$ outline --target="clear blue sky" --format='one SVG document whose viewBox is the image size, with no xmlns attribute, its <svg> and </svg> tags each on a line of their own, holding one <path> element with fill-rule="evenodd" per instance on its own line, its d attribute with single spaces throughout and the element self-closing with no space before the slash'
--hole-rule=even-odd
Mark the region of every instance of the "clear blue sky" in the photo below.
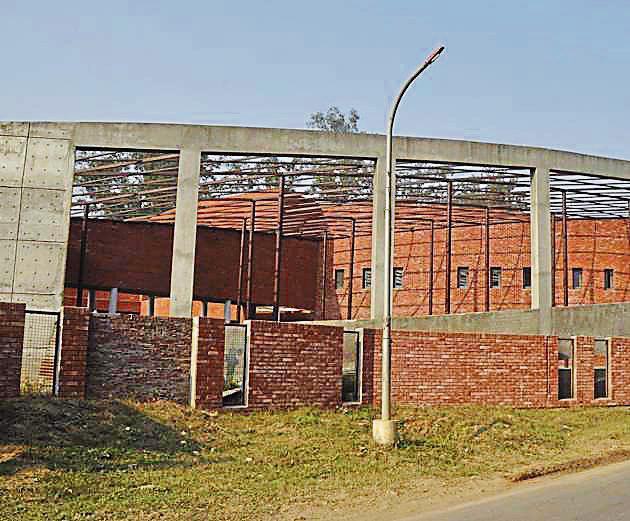
<svg viewBox="0 0 630 521">
<path fill-rule="evenodd" d="M 76 120 L 180 122 L 302 128 L 309 113 L 336 104 L 343 112 L 354 106 L 361 116 L 360 128 L 370 132 L 383 132 L 389 102 L 402 81 L 438 42 L 447 46 L 446 53 L 410 91 L 401 108 L 397 128 L 399 134 L 455 138 L 536 145 L 630 158 L 630 3 L 626 0 L 458 0 L 386 0 L 148 1 L 0 0 L 0 23 L 3 50 L 0 90 L 0 120 Z"/>
</svg>

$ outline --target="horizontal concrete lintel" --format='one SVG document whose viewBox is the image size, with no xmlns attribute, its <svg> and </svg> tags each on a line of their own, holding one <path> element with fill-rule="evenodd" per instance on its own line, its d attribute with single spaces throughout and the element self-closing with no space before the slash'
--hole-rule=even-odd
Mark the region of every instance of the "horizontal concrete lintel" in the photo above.
<svg viewBox="0 0 630 521">
<path fill-rule="evenodd" d="M 392 324 L 393 330 L 404 330 L 434 332 L 511 334 L 518 335 L 541 335 L 540 314 L 539 310 L 509 310 L 505 311 L 428 316 L 415 318 L 394 318 Z M 552 308 L 552 335 L 559 336 L 630 337 L 630 303 L 619 303 L 615 304 L 597 304 Z M 377 329 L 382 328 L 382 320 L 328 320 L 312 322 L 317 324 L 342 326 L 348 329 L 368 328 Z"/>
</svg>

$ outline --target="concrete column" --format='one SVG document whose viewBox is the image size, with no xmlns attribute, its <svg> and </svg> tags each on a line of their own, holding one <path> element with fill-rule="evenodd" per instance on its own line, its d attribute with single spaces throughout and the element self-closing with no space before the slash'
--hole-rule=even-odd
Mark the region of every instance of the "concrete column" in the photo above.
<svg viewBox="0 0 630 521">
<path fill-rule="evenodd" d="M 541 334 L 551 334 L 552 284 L 552 252 L 550 198 L 549 167 L 536 167 L 533 173 L 531 184 L 531 271 L 532 278 L 531 308 L 540 310 L 540 319 L 539 328 Z"/>
<path fill-rule="evenodd" d="M 200 149 L 187 148 L 180 151 L 176 205 L 176 216 L 175 221 L 171 275 L 170 304 L 170 315 L 174 317 L 191 317 L 192 311 L 196 234 L 199 182 L 200 172 Z"/>
<path fill-rule="evenodd" d="M 224 320 L 226 324 L 232 323 L 231 322 L 231 307 L 232 303 L 231 300 L 226 300 L 224 303 Z"/>
<path fill-rule="evenodd" d="M 371 276 L 371 318 L 376 320 L 383 319 L 385 314 L 385 303 L 383 299 L 384 292 L 383 287 L 385 276 L 385 261 L 384 257 L 385 251 L 386 232 L 385 221 L 385 207 L 387 182 L 386 171 L 386 161 L 384 156 L 377 159 L 375 174 L 373 180 L 373 206 L 372 229 L 372 253 Z"/>
<path fill-rule="evenodd" d="M 118 288 L 112 288 L 110 291 L 108 307 L 108 313 L 111 314 L 116 314 L 117 312 L 118 297 L 119 291 L 118 293 Z"/>
</svg>

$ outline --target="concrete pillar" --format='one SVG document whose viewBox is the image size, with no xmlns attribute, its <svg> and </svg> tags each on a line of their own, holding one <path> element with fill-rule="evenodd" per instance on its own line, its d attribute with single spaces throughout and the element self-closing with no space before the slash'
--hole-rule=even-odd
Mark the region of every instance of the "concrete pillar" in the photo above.
<svg viewBox="0 0 630 521">
<path fill-rule="evenodd" d="M 552 299 L 552 254 L 550 198 L 549 167 L 537 167 L 533 173 L 531 184 L 531 271 L 532 278 L 531 308 L 540 310 L 540 317 L 539 328 L 541 334 L 551 334 L 552 325 L 551 321 Z"/>
<path fill-rule="evenodd" d="M 231 307 L 232 303 L 231 300 L 226 300 L 224 303 L 224 320 L 227 325 L 231 322 Z"/>
<path fill-rule="evenodd" d="M 385 210 L 387 179 L 386 174 L 386 161 L 384 156 L 377 159 L 373 183 L 373 205 L 372 228 L 372 253 L 371 276 L 371 319 L 382 320 L 385 314 L 385 307 L 383 286 L 385 277 L 384 269 L 385 265 L 384 255 L 385 251 L 386 232 L 385 221 Z"/>
<path fill-rule="evenodd" d="M 192 311 L 196 234 L 199 182 L 200 172 L 200 149 L 187 148 L 180 151 L 176 203 L 176 216 L 175 221 L 171 275 L 170 304 L 170 316 L 177 317 L 191 317 Z"/>
<path fill-rule="evenodd" d="M 117 312 L 118 294 L 118 288 L 112 288 L 110 291 L 108 307 L 108 313 L 111 314 L 116 314 Z"/>
</svg>

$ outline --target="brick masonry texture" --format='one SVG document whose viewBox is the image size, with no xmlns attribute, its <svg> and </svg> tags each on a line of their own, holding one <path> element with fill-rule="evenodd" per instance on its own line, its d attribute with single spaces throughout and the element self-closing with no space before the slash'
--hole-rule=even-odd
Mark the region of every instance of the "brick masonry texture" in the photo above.
<svg viewBox="0 0 630 521">
<path fill-rule="evenodd" d="M 124 291 L 168 297 L 170 290 L 170 274 L 173 233 L 172 225 L 155 223 L 125 223 L 94 219 L 89 224 L 84 284 L 99 289 L 117 287 Z M 569 281 L 571 285 L 571 268 L 583 268 L 583 285 L 578 289 L 569 288 L 569 304 L 611 303 L 630 300 L 630 220 L 624 219 L 568 221 Z M 326 270 L 322 269 L 323 241 L 288 237 L 283 242 L 281 281 L 281 305 L 314 311 L 316 318 L 338 319 L 347 317 L 350 242 L 346 239 L 328 240 Z M 194 291 L 196 299 L 222 301 L 226 299 L 237 300 L 240 231 L 199 226 L 196 252 Z M 496 224 L 490 227 L 490 266 L 502 267 L 501 286 L 490 290 L 489 310 L 528 309 L 531 301 L 531 290 L 523 287 L 523 268 L 531 266 L 529 223 Z M 451 284 L 451 312 L 456 313 L 484 311 L 486 278 L 484 230 L 482 226 L 470 225 L 453 229 Z M 394 290 L 394 315 L 402 317 L 424 316 L 429 310 L 428 298 L 430 245 L 429 233 L 425 228 L 410 232 L 397 232 L 395 239 L 395 266 L 403 268 L 403 288 Z M 261 305 L 273 303 L 274 234 L 256 232 L 254 250 L 254 301 Z M 370 290 L 362 288 L 363 269 L 371 267 L 371 237 L 363 234 L 356 239 L 354 269 L 352 319 L 370 318 Z M 439 228 L 434 237 L 433 314 L 443 314 L 445 296 L 446 232 Z M 80 244 L 80 220 L 72 219 L 66 273 L 66 284 L 70 286 L 77 284 Z M 558 220 L 555 225 L 555 301 L 560 306 L 563 298 L 562 226 Z M 457 288 L 457 267 L 469 267 L 467 288 Z M 604 289 L 604 269 L 614 269 L 613 289 Z M 336 269 L 344 269 L 345 281 L 343 288 L 335 289 L 334 274 Z M 326 284 L 325 310 L 321 308 L 324 272 Z M 244 266 L 248 265 L 246 237 Z"/>
<path fill-rule="evenodd" d="M 83 399 L 86 395 L 86 378 L 90 317 L 90 312 L 86 308 L 66 307 L 63 310 L 62 337 L 62 344 L 59 379 L 59 396 L 63 398 L 76 398 Z"/>
<path fill-rule="evenodd" d="M 569 305 L 622 302 L 630 300 L 630 219 L 568 221 Z M 529 223 L 494 225 L 490 226 L 490 266 L 502 267 L 501 288 L 490 288 L 490 310 L 525 309 L 530 308 L 531 290 L 523 287 L 523 268 L 531 266 Z M 477 312 L 485 310 L 485 287 L 486 283 L 484 230 L 480 225 L 453 228 L 451 283 L 451 313 Z M 396 232 L 394 266 L 403 268 L 403 288 L 393 290 L 394 317 L 415 317 L 428 314 L 429 261 L 430 257 L 430 233 L 423 228 L 413 232 Z M 349 239 L 329 240 L 326 267 L 326 319 L 345 319 L 349 285 L 348 281 L 350 252 Z M 362 269 L 371 267 L 371 236 L 361 236 L 356 239 L 353 285 L 353 319 L 370 318 L 370 290 L 362 288 Z M 446 249 L 446 234 L 444 230 L 436 230 L 434 240 L 433 314 L 444 314 Z M 555 225 L 555 302 L 561 306 L 563 299 L 562 225 L 558 220 Z M 457 267 L 469 267 L 468 287 L 464 289 L 457 288 Z M 583 283 L 581 289 L 572 289 L 571 268 L 583 268 Z M 345 281 L 343 289 L 335 289 L 333 272 L 337 269 L 344 269 Z M 612 289 L 604 289 L 604 269 L 614 269 L 614 285 Z M 320 272 L 318 288 L 318 317 L 322 318 L 320 301 L 322 280 Z"/>
<path fill-rule="evenodd" d="M 630 404 L 630 338 L 613 338 L 611 341 L 611 380 L 612 398 L 615 403 L 624 404 Z"/>
<path fill-rule="evenodd" d="M 607 366 L 606 356 L 595 353 L 596 338 L 574 337 L 574 398 L 558 401 L 558 338 L 541 336 L 393 331 L 392 389 L 394 404 L 417 406 L 473 404 L 504 405 L 519 407 L 568 407 L 586 405 L 630 405 L 630 338 L 610 338 L 609 396 L 601 399 L 594 398 L 594 369 Z M 192 323 L 191 319 L 153 318 L 119 315 L 89 315 L 85 309 L 65 308 L 64 313 L 60 392 L 62 397 L 81 397 L 85 389 L 88 398 L 133 398 L 141 400 L 166 399 L 188 404 Z M 343 328 L 330 326 L 252 321 L 249 327 L 249 389 L 247 407 L 251 409 L 314 406 L 328 408 L 341 405 L 341 391 Z M 221 320 L 200 318 L 197 363 L 196 401 L 198 408 L 213 409 L 222 407 L 224 339 L 225 326 Z M 379 406 L 381 378 L 381 330 L 365 329 L 363 333 L 362 378 L 362 404 Z M 0 307 L 5 317 L 17 317 L 18 329 L 23 322 L 23 311 Z M 19 364 L 14 371 L 13 396 L 19 383 Z M 14 346 L 21 342 L 13 331 L 11 338 Z"/>
<path fill-rule="evenodd" d="M 190 360 L 192 340 L 192 320 L 181 318 L 154 318 L 129 315 L 92 315 L 90 321 L 89 347 L 87 361 L 87 397 L 91 399 L 124 398 L 131 398 L 143 401 L 161 399 L 170 400 L 183 404 L 189 403 L 190 373 Z"/>
<path fill-rule="evenodd" d="M 250 327 L 249 397 L 247 405 L 251 408 L 287 408 L 303 406 L 335 407 L 341 404 L 343 328 L 338 327 L 252 321 Z"/>
<path fill-rule="evenodd" d="M 19 396 L 24 331 L 25 315 L 25 305 L 0 302 L 0 399 L 11 398 Z"/>
<path fill-rule="evenodd" d="M 169 297 L 173 234 L 173 224 L 137 222 L 119 222 L 104 220 L 89 220 L 85 265 L 84 286 L 100 289 L 116 287 L 123 291 Z M 241 230 L 212 228 L 200 225 L 197 229 L 194 288 L 195 298 L 219 301 L 230 299 L 236 303 L 238 296 L 238 274 Z M 319 240 L 286 237 L 283 241 L 280 295 L 282 306 L 314 310 L 319 259 Z M 273 304 L 273 286 L 275 235 L 270 233 L 256 233 L 254 243 L 254 302 L 261 305 Z M 67 286 L 77 286 L 79 268 L 81 219 L 71 219 L 65 282 Z M 246 236 L 244 266 L 247 266 L 248 245 Z M 242 279 L 246 284 L 246 274 Z"/>
<path fill-rule="evenodd" d="M 199 325 L 196 388 L 196 407 L 203 409 L 213 409 L 222 407 L 223 377 L 225 333 L 225 326 L 223 320 L 199 318 Z"/>
<path fill-rule="evenodd" d="M 549 352 L 556 354 L 555 343 L 542 336 L 489 335 L 485 334 L 431 333 L 412 331 L 394 331 L 393 336 L 392 363 L 392 398 L 395 403 L 403 405 L 484 404 L 501 404 L 525 407 L 539 407 L 548 404 L 548 390 L 555 391 L 548 381 L 549 369 Z M 374 354 L 369 356 L 375 362 L 372 368 L 364 364 L 364 381 L 372 380 L 371 385 L 376 392 L 375 403 L 380 403 L 381 367 L 381 331 L 372 331 L 367 335 L 374 337 Z"/>
<path fill-rule="evenodd" d="M 432 333 L 412 331 L 394 331 L 393 336 L 392 365 L 392 400 L 399 405 L 498 404 L 520 407 L 567 407 L 583 405 L 630 405 L 630 338 L 610 338 L 609 384 L 610 392 L 607 398 L 594 399 L 594 368 L 607 366 L 605 356 L 595 354 L 595 339 L 591 337 L 574 337 L 575 348 L 575 390 L 573 399 L 558 400 L 558 337 L 455 333 Z M 381 332 L 376 330 L 364 330 L 363 403 L 380 405 Z"/>
</svg>

